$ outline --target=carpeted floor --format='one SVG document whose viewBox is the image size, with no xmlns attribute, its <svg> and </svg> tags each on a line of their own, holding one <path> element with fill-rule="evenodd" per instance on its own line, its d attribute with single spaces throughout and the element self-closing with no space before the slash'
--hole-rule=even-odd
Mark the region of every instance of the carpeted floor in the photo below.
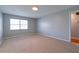
<svg viewBox="0 0 79 59">
<path fill-rule="evenodd" d="M 51 52 L 49 53 L 57 52 L 61 52 L 59 53 L 64 52 L 79 52 L 79 47 L 67 42 L 63 41 L 53 38 L 45 37 L 46 36 L 34 35 L 29 36 L 31 35 L 27 36 L 22 36 L 14 38 L 9 39 L 4 41 L 4 42 L 0 48 L 0 52 L 11 52 L 9 53 L 13 52 L 12 53 L 18 52 L 16 53 L 27 53 L 25 52 L 29 53 L 27 52 L 34 53 L 47 53 Z"/>
</svg>

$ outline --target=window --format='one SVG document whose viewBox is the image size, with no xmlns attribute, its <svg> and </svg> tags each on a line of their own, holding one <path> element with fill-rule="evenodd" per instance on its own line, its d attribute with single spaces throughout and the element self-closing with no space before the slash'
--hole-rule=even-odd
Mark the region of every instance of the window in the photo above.
<svg viewBox="0 0 79 59">
<path fill-rule="evenodd" d="M 10 30 L 17 30 L 24 29 L 28 29 L 28 21 L 26 20 L 12 19 L 10 19 Z"/>
<path fill-rule="evenodd" d="M 28 25 L 27 27 L 28 23 L 27 25 L 28 22 L 25 20 L 21 20 L 21 24 L 20 29 L 28 29 Z"/>
</svg>

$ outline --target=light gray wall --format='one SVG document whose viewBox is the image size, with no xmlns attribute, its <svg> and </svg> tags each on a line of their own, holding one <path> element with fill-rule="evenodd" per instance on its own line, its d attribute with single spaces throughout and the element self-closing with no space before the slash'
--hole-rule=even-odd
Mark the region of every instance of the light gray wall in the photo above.
<svg viewBox="0 0 79 59">
<path fill-rule="evenodd" d="M 5 37 L 10 37 L 22 35 L 26 35 L 29 34 L 27 35 L 32 34 L 36 34 L 36 19 L 33 19 L 19 16 L 11 15 L 7 14 L 3 14 L 3 18 L 4 24 L 3 23 L 4 29 L 4 37 L 7 38 Z M 10 18 L 19 19 L 28 20 L 28 30 L 10 30 Z"/>
<path fill-rule="evenodd" d="M 46 17 L 42 18 L 38 20 L 38 27 L 39 33 L 50 37 L 56 37 L 56 38 L 64 40 L 65 38 L 66 42 L 69 38 L 69 26 L 68 28 L 69 24 L 69 18 L 68 20 L 69 17 L 67 11 L 61 11 L 63 12 L 59 12 L 55 14 L 50 15 Z"/>
<path fill-rule="evenodd" d="M 56 37 L 54 38 L 60 39 L 66 41 L 70 41 L 71 39 L 71 12 L 75 10 L 79 10 L 79 6 L 78 6 L 71 8 L 60 11 L 50 15 L 48 15 L 39 19 L 38 22 L 38 30 L 39 34 L 51 37 Z"/>
<path fill-rule="evenodd" d="M 3 37 L 3 22 L 2 19 L 3 21 L 2 16 L 2 12 L 0 10 L 0 44 L 1 44 Z"/>
</svg>

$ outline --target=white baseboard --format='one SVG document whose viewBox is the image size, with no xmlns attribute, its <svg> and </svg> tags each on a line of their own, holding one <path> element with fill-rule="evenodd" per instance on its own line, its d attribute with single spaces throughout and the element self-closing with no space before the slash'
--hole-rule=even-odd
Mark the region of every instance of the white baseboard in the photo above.
<svg viewBox="0 0 79 59">
<path fill-rule="evenodd" d="M 25 34 L 23 35 L 17 35 L 9 37 L 5 37 L 5 39 L 10 39 L 23 36 L 35 35 L 37 34 Z"/>
<path fill-rule="evenodd" d="M 18 36 L 13 36 L 9 37 L 6 37 L 6 39 L 9 39 L 17 37 Z"/>
<path fill-rule="evenodd" d="M 50 36 L 41 34 L 38 35 L 40 35 L 48 37 L 53 38 L 64 41 L 68 42 L 72 42 L 70 40 L 66 40 L 59 38 L 58 38 L 54 36 Z M 16 38 L 18 36 L 13 36 L 11 37 L 7 37 L 6 39 Z"/>
<path fill-rule="evenodd" d="M 45 35 L 41 34 L 38 35 L 40 35 L 48 37 L 53 38 L 60 40 L 67 42 L 70 42 L 70 40 L 66 40 L 59 38 L 52 36 Z"/>
</svg>

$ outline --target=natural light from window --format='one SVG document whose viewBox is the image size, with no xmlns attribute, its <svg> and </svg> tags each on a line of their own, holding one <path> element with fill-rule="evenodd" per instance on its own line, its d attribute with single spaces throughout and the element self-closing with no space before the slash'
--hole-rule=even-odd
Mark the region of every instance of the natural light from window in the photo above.
<svg viewBox="0 0 79 59">
<path fill-rule="evenodd" d="M 28 29 L 28 21 L 26 20 L 14 19 L 10 19 L 10 30 L 19 30 L 24 29 Z"/>
</svg>

